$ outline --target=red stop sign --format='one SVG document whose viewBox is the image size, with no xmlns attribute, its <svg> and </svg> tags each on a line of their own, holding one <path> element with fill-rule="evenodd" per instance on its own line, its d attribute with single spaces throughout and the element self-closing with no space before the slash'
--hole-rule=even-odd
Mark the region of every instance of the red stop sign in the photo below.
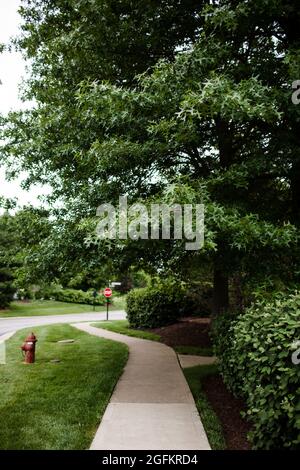
<svg viewBox="0 0 300 470">
<path fill-rule="evenodd" d="M 104 295 L 107 299 L 108 298 L 112 296 L 112 290 L 109 288 L 105 288 L 104 291 Z"/>
</svg>

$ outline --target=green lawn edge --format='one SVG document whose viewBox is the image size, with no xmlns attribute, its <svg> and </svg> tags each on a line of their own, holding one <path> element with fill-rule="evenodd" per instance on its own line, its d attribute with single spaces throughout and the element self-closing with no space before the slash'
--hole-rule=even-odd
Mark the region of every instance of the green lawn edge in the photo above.
<svg viewBox="0 0 300 470">
<path fill-rule="evenodd" d="M 201 366 L 202 365 L 184 369 L 183 371 L 193 396 L 211 447 L 214 450 L 226 450 L 226 444 L 221 423 L 208 400 L 206 395 L 202 388 L 201 379 L 210 375 L 214 375 L 218 373 L 217 365 L 209 365 Z"/>
<path fill-rule="evenodd" d="M 0 310 L 0 318 L 26 317 L 31 316 L 45 316 L 58 315 L 82 313 L 93 313 L 93 305 L 71 303 L 55 301 L 44 300 L 42 301 L 32 301 L 27 303 L 15 302 L 12 303 L 9 309 L 5 310 Z M 110 311 L 119 310 L 124 310 L 124 300 L 121 298 L 117 298 L 109 308 Z M 95 313 L 100 312 L 106 312 L 106 306 L 95 306 Z"/>
<path fill-rule="evenodd" d="M 92 323 L 91 322 L 92 326 L 102 329 L 105 329 L 117 333 L 125 335 L 132 337 L 154 341 L 160 341 L 160 337 L 159 335 L 141 330 L 131 329 L 127 320 L 115 320 L 113 321 L 107 321 Z"/>
<path fill-rule="evenodd" d="M 22 358 L 20 346 L 31 329 L 25 329 L 18 332 L 6 342 L 6 364 L 0 366 L 0 413 L 2 426 L 0 428 L 0 449 L 11 450 L 84 450 L 89 448 L 114 389 L 125 367 L 128 357 L 128 347 L 122 343 L 92 336 L 69 325 L 56 325 L 33 327 L 38 339 L 35 364 L 25 365 Z M 74 339 L 75 343 L 63 344 L 56 342 L 63 339 Z M 57 359 L 61 362 L 50 362 Z"/>
</svg>

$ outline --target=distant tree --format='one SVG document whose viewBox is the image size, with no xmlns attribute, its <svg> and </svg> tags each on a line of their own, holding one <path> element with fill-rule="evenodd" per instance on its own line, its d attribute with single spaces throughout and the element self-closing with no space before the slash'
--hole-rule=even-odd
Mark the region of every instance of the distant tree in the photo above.
<svg viewBox="0 0 300 470">
<path fill-rule="evenodd" d="M 7 270 L 1 267 L 0 268 L 0 308 L 4 308 L 8 307 L 13 299 L 14 293 L 15 293 L 15 289 L 13 285 L 13 281 L 14 279 L 11 273 Z"/>
<path fill-rule="evenodd" d="M 0 269 L 3 269 L 3 276 L 9 280 L 13 279 L 13 284 L 15 289 L 23 289 L 28 290 L 32 284 L 39 283 L 40 279 L 38 268 L 42 260 L 38 257 L 39 247 L 41 242 L 46 239 L 49 234 L 51 225 L 48 219 L 48 212 L 42 209 L 39 209 L 28 206 L 18 210 L 14 213 L 5 212 L 0 218 Z M 5 201 L 6 206 L 8 201 Z"/>
<path fill-rule="evenodd" d="M 14 281 L 14 277 L 12 273 L 12 269 L 16 266 L 15 260 L 13 260 L 11 256 L 12 252 L 11 249 L 14 242 L 14 233 L 11 229 L 10 220 L 11 222 L 10 216 L 7 212 L 0 217 L 0 308 L 4 308 L 8 307 L 13 298 L 15 290 L 13 283 Z"/>
</svg>

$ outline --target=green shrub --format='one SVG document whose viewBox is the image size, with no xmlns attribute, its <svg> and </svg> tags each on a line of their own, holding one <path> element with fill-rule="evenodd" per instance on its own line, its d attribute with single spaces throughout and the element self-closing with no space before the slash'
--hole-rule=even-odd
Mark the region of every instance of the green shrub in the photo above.
<svg viewBox="0 0 300 470">
<path fill-rule="evenodd" d="M 21 288 L 17 290 L 17 299 L 20 300 L 29 300 L 33 299 L 33 295 L 32 290 L 31 292 L 29 288 Z"/>
<path fill-rule="evenodd" d="M 213 330 L 215 349 L 220 361 L 219 366 L 225 382 L 235 394 L 244 397 L 247 407 L 247 416 L 254 426 L 249 437 L 255 449 L 291 449 L 300 448 L 300 366 L 292 363 L 293 344 L 300 339 L 300 293 L 291 295 L 279 297 L 268 304 L 260 302 L 251 307 L 243 314 L 234 319 L 226 316 L 216 320 Z"/>
<path fill-rule="evenodd" d="M 35 286 L 36 288 L 34 294 L 34 298 L 37 300 L 50 300 L 50 299 L 55 297 L 56 290 L 57 291 L 62 290 L 62 286 L 59 285 L 54 283 L 52 283 L 48 285 L 43 284 L 39 286 Z"/>
<path fill-rule="evenodd" d="M 97 296 L 94 300 L 93 291 L 85 292 L 81 290 L 69 289 L 55 289 L 49 293 L 49 298 L 59 301 L 64 302 L 93 305 L 94 302 L 96 306 L 97 305 L 104 305 L 105 301 L 104 296 L 97 294 Z"/>
<path fill-rule="evenodd" d="M 136 328 L 153 328 L 162 326 L 176 322 L 179 317 L 186 316 L 197 315 L 201 316 L 210 314 L 210 304 L 211 288 L 206 286 L 190 286 L 185 283 L 171 280 L 160 281 L 153 286 L 141 289 L 132 290 L 127 297 L 127 313 L 130 326 Z"/>
<path fill-rule="evenodd" d="M 182 307 L 182 297 L 183 295 L 181 287 L 162 285 L 140 289 L 132 290 L 127 296 L 127 317 L 131 327 L 136 328 L 153 328 L 174 323 L 180 315 L 180 311 Z"/>
</svg>

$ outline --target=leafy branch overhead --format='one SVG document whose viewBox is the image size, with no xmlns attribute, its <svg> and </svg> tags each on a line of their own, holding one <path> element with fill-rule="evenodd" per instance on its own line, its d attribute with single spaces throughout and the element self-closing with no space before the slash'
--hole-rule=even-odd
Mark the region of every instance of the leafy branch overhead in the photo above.
<svg viewBox="0 0 300 470">
<path fill-rule="evenodd" d="M 58 2 L 46 2 L 24 1 L 20 11 L 23 18 L 23 32 L 15 42 L 31 63 L 31 75 L 25 85 L 25 97 L 35 99 L 36 105 L 32 110 L 12 113 L 3 120 L 1 153 L 12 177 L 25 170 L 27 174 L 26 187 L 34 183 L 50 183 L 54 189 L 49 202 L 60 201 L 64 209 L 54 211 L 56 221 L 43 246 L 43 253 L 51 252 L 52 264 L 68 271 L 70 262 L 54 263 L 54 259 L 61 260 L 62 253 L 76 253 L 77 263 L 87 267 L 114 256 L 116 266 L 146 264 L 149 269 L 163 269 L 165 265 L 180 276 L 181 268 L 198 261 L 200 273 L 204 263 L 216 282 L 216 275 L 223 286 L 215 284 L 215 297 L 228 286 L 228 279 L 238 274 L 247 279 L 268 277 L 271 282 L 279 277 L 297 281 L 297 259 L 299 252 L 298 230 L 300 219 L 299 108 L 291 102 L 291 85 L 299 68 L 299 13 L 294 4 L 282 0 L 199 2 L 191 0 L 154 2 L 145 0 L 135 5 L 128 1 L 112 2 L 107 0 Z M 204 250 L 191 257 L 179 242 L 131 243 L 107 243 L 97 247 L 93 242 L 96 208 L 103 202 L 117 203 L 120 195 L 128 194 L 132 202 L 163 201 L 171 185 L 181 185 L 206 205 Z M 216 306 L 217 311 L 227 305 Z M 83 241 L 88 240 L 89 250 Z"/>
</svg>

